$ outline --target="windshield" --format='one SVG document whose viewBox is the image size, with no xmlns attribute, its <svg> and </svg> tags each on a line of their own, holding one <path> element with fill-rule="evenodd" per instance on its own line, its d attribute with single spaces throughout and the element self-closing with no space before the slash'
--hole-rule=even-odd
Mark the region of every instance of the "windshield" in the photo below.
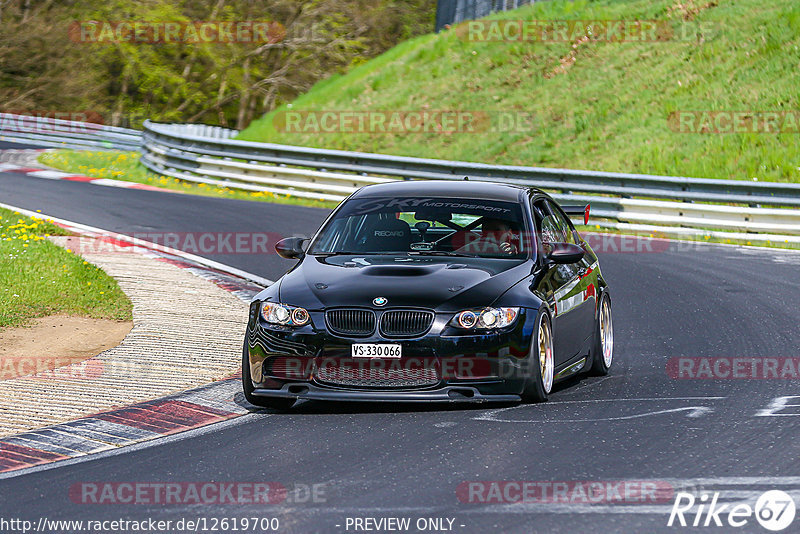
<svg viewBox="0 0 800 534">
<path fill-rule="evenodd" d="M 321 231 L 309 250 L 310 254 L 385 254 L 442 255 L 501 258 L 523 258 L 527 256 L 527 245 L 521 237 L 525 228 L 520 205 L 516 203 L 478 199 L 424 197 L 372 198 L 353 199 L 344 204 Z"/>
</svg>

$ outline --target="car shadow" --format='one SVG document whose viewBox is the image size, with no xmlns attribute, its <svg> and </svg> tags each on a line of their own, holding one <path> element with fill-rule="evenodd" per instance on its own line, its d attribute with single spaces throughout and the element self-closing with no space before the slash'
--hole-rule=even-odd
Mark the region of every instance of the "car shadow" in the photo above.
<svg viewBox="0 0 800 534">
<path fill-rule="evenodd" d="M 431 402 L 427 403 L 415 402 L 363 402 L 328 400 L 324 401 L 316 400 L 300 400 L 291 409 L 283 410 L 254 406 L 245 399 L 243 393 L 239 392 L 234 397 L 234 402 L 252 413 L 261 413 L 291 415 L 335 415 L 385 413 L 415 413 L 438 412 L 470 412 L 519 406 L 520 402 Z M 554 385 L 551 394 L 567 393 L 580 389 L 582 385 L 590 384 L 598 378 L 581 373 L 566 379 Z"/>
<path fill-rule="evenodd" d="M 280 410 L 255 406 L 249 403 L 241 392 L 234 395 L 234 402 L 252 413 L 262 413 L 290 415 L 337 415 L 383 413 L 412 413 L 474 411 L 514 406 L 519 403 L 509 402 L 432 402 L 428 403 L 412 402 L 370 402 L 301 400 L 288 410 Z"/>
</svg>

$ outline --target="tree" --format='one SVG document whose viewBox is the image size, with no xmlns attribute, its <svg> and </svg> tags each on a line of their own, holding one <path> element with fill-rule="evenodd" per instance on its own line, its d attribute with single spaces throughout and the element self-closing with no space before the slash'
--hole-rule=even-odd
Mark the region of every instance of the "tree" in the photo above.
<svg viewBox="0 0 800 534">
<path fill-rule="evenodd" d="M 93 110 L 103 115 L 109 124 L 139 126 L 143 120 L 203 122 L 244 128 L 252 119 L 307 91 L 314 83 L 380 53 L 404 39 L 433 30 L 433 3 L 421 0 L 394 1 L 386 0 L 217 0 L 211 3 L 159 0 L 107 0 L 99 4 L 83 0 L 60 1 L 0 0 L 0 100 L 3 111 L 49 110 L 60 111 Z M 108 23 L 124 21 L 176 22 L 191 25 L 193 21 L 271 21 L 270 40 L 253 42 L 132 42 L 128 41 L 90 42 L 80 34 L 80 22 Z"/>
</svg>

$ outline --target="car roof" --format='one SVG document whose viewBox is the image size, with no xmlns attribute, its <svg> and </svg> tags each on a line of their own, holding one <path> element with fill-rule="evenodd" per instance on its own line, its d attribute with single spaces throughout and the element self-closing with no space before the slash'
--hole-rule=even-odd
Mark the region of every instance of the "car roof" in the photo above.
<svg viewBox="0 0 800 534">
<path fill-rule="evenodd" d="M 363 187 L 353 194 L 352 198 L 386 197 L 401 196 L 437 196 L 453 198 L 477 198 L 518 202 L 522 193 L 532 191 L 536 193 L 541 193 L 538 189 L 497 182 L 490 182 L 475 180 L 398 180 L 396 181 L 370 185 Z"/>
</svg>

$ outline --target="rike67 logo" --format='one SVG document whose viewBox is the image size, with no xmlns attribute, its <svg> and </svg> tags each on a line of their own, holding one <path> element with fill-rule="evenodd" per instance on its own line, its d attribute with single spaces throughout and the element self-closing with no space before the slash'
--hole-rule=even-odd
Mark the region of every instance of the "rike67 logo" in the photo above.
<svg viewBox="0 0 800 534">
<path fill-rule="evenodd" d="M 677 492 L 667 526 L 713 527 L 742 527 L 748 525 L 754 519 L 764 528 L 771 531 L 781 531 L 787 528 L 793 522 L 796 512 L 796 507 L 793 499 L 788 493 L 778 490 L 770 490 L 759 496 L 754 506 L 745 502 L 719 504 L 720 492 L 715 492 L 712 497 L 707 493 L 703 493 L 698 499 L 692 493 Z"/>
</svg>

